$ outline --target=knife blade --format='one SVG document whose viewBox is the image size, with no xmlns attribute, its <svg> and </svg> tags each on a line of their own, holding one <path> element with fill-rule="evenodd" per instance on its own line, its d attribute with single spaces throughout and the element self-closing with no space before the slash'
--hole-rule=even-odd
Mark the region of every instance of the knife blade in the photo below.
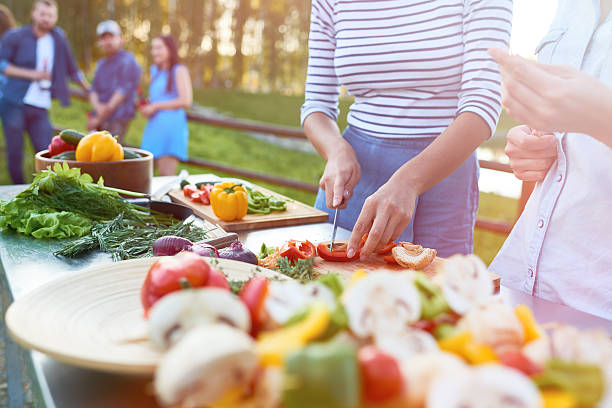
<svg viewBox="0 0 612 408">
<path fill-rule="evenodd" d="M 333 253 L 334 247 L 334 243 L 336 235 L 337 229 L 337 219 L 339 207 L 336 207 L 334 215 L 333 226 L 332 234 L 331 238 L 330 249 Z"/>
<path fill-rule="evenodd" d="M 159 200 L 173 188 L 180 181 L 188 176 L 188 171 L 184 169 L 175 177 L 174 177 L 168 182 L 163 185 L 159 188 L 152 194 L 151 193 L 150 199 L 155 200 Z"/>
</svg>

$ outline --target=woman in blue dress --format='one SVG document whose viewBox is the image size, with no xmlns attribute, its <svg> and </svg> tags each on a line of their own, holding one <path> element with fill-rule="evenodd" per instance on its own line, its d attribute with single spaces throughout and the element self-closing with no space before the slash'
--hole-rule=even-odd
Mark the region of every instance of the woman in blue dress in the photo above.
<svg viewBox="0 0 612 408">
<path fill-rule="evenodd" d="M 192 103 L 192 89 L 190 77 L 187 67 L 180 63 L 176 43 L 172 37 L 164 35 L 153 39 L 151 52 L 154 64 L 150 69 L 149 102 L 140 108 L 140 113 L 148 119 L 142 139 L 141 148 L 154 154 L 155 166 L 160 176 L 175 175 L 179 160 L 187 160 L 188 129 L 185 109 L 190 107 Z"/>
</svg>

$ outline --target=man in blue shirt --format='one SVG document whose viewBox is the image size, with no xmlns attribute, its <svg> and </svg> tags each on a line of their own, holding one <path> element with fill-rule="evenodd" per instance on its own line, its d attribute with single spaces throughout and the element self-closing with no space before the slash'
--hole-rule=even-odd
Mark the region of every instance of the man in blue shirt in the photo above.
<svg viewBox="0 0 612 408">
<path fill-rule="evenodd" d="M 24 182 L 22 169 L 23 147 L 23 131 L 27 131 L 36 151 L 44 150 L 50 142 L 53 132 L 47 111 L 50 107 L 52 98 L 59 99 L 64 107 L 69 105 L 70 99 L 67 82 L 68 78 L 80 84 L 83 89 L 88 90 L 88 85 L 76 64 L 69 45 L 62 30 L 55 26 L 58 14 L 57 5 L 54 0 L 36 0 L 32 10 L 32 24 L 8 31 L 3 35 L 0 45 L 0 70 L 7 78 L 2 88 L 2 98 L 0 102 L 0 115 L 6 143 L 9 172 L 13 183 L 20 184 Z"/>
<path fill-rule="evenodd" d="M 135 115 L 135 99 L 142 71 L 134 56 L 122 48 L 121 28 L 114 20 L 108 20 L 100 23 L 97 27 L 98 43 L 106 56 L 98 62 L 89 98 L 94 111 L 88 121 L 88 130 L 106 130 L 119 137 L 121 142 L 127 131 L 130 121 Z"/>
</svg>

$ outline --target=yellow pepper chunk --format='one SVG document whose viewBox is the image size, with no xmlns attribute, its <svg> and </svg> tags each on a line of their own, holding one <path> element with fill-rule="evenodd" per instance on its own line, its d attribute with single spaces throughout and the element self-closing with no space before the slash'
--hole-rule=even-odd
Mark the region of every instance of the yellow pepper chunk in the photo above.
<svg viewBox="0 0 612 408">
<path fill-rule="evenodd" d="M 111 134 L 105 131 L 100 132 L 94 132 L 82 138 L 78 145 L 75 154 L 76 161 L 94 162 L 109 161 L 116 161 L 123 160 L 124 156 L 123 148 Z"/>
<path fill-rule="evenodd" d="M 219 218 L 224 221 L 229 221 L 240 220 L 247 214 L 248 206 L 248 194 L 243 186 L 230 181 L 216 184 L 210 194 L 210 199 L 213 212 Z"/>
<path fill-rule="evenodd" d="M 498 361 L 498 359 L 492 348 L 485 344 L 474 341 L 472 333 L 468 332 L 463 332 L 454 336 L 441 339 L 438 342 L 440 349 L 453 353 L 462 358 L 471 364 L 480 364 Z"/>
<path fill-rule="evenodd" d="M 577 402 L 574 396 L 570 393 L 560 390 L 546 389 L 541 391 L 541 393 L 543 404 L 543 408 L 573 408 L 577 407 Z"/>
<path fill-rule="evenodd" d="M 356 283 L 363 278 L 367 276 L 367 272 L 363 269 L 359 269 L 355 271 L 354 272 L 351 277 L 348 285 L 349 287 L 354 285 Z"/>
<path fill-rule="evenodd" d="M 535 320 L 535 319 L 530 309 L 525 305 L 521 304 L 514 308 L 514 312 L 520 322 L 522 326 L 525 337 L 525 343 L 538 339 L 542 336 L 542 330 Z"/>
<path fill-rule="evenodd" d="M 305 319 L 293 325 L 273 331 L 261 334 L 258 339 L 256 346 L 256 351 L 263 366 L 281 366 L 286 356 L 295 351 L 300 349 L 310 341 L 315 339 L 325 332 L 330 322 L 330 311 L 323 305 L 319 304 L 315 304 L 310 307 L 308 314 Z"/>
</svg>

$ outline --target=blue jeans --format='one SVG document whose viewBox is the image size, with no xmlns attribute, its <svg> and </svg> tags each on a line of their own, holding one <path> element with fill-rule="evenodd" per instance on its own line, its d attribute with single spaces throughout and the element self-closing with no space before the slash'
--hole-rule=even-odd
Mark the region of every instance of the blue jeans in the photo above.
<svg viewBox="0 0 612 408">
<path fill-rule="evenodd" d="M 468 254 L 473 252 L 473 234 L 479 197 L 478 185 L 479 165 L 474 152 L 457 170 L 417 198 L 413 217 L 409 225 L 400 237 L 400 241 L 408 241 L 438 250 L 439 257 L 447 257 L 457 253 Z M 346 208 L 338 212 L 338 225 L 349 230 L 353 228 L 366 198 L 373 194 L 382 185 L 404 164 L 420 153 L 432 142 L 435 138 L 411 138 L 389 139 L 370 136 L 349 126 L 342 136 L 354 149 L 362 171 L 361 178 Z M 331 222 L 332 210 L 327 209 L 325 201 L 325 192 L 319 188 L 315 207 L 329 213 Z"/>
<path fill-rule="evenodd" d="M 14 184 L 24 184 L 24 180 L 22 167 L 23 155 L 23 134 L 24 130 L 28 132 L 35 152 L 46 149 L 51 140 L 53 133 L 53 128 L 48 117 L 47 110 L 28 105 L 15 105 L 3 99 L 0 103 L 0 115 L 6 146 L 9 173 Z"/>
</svg>

